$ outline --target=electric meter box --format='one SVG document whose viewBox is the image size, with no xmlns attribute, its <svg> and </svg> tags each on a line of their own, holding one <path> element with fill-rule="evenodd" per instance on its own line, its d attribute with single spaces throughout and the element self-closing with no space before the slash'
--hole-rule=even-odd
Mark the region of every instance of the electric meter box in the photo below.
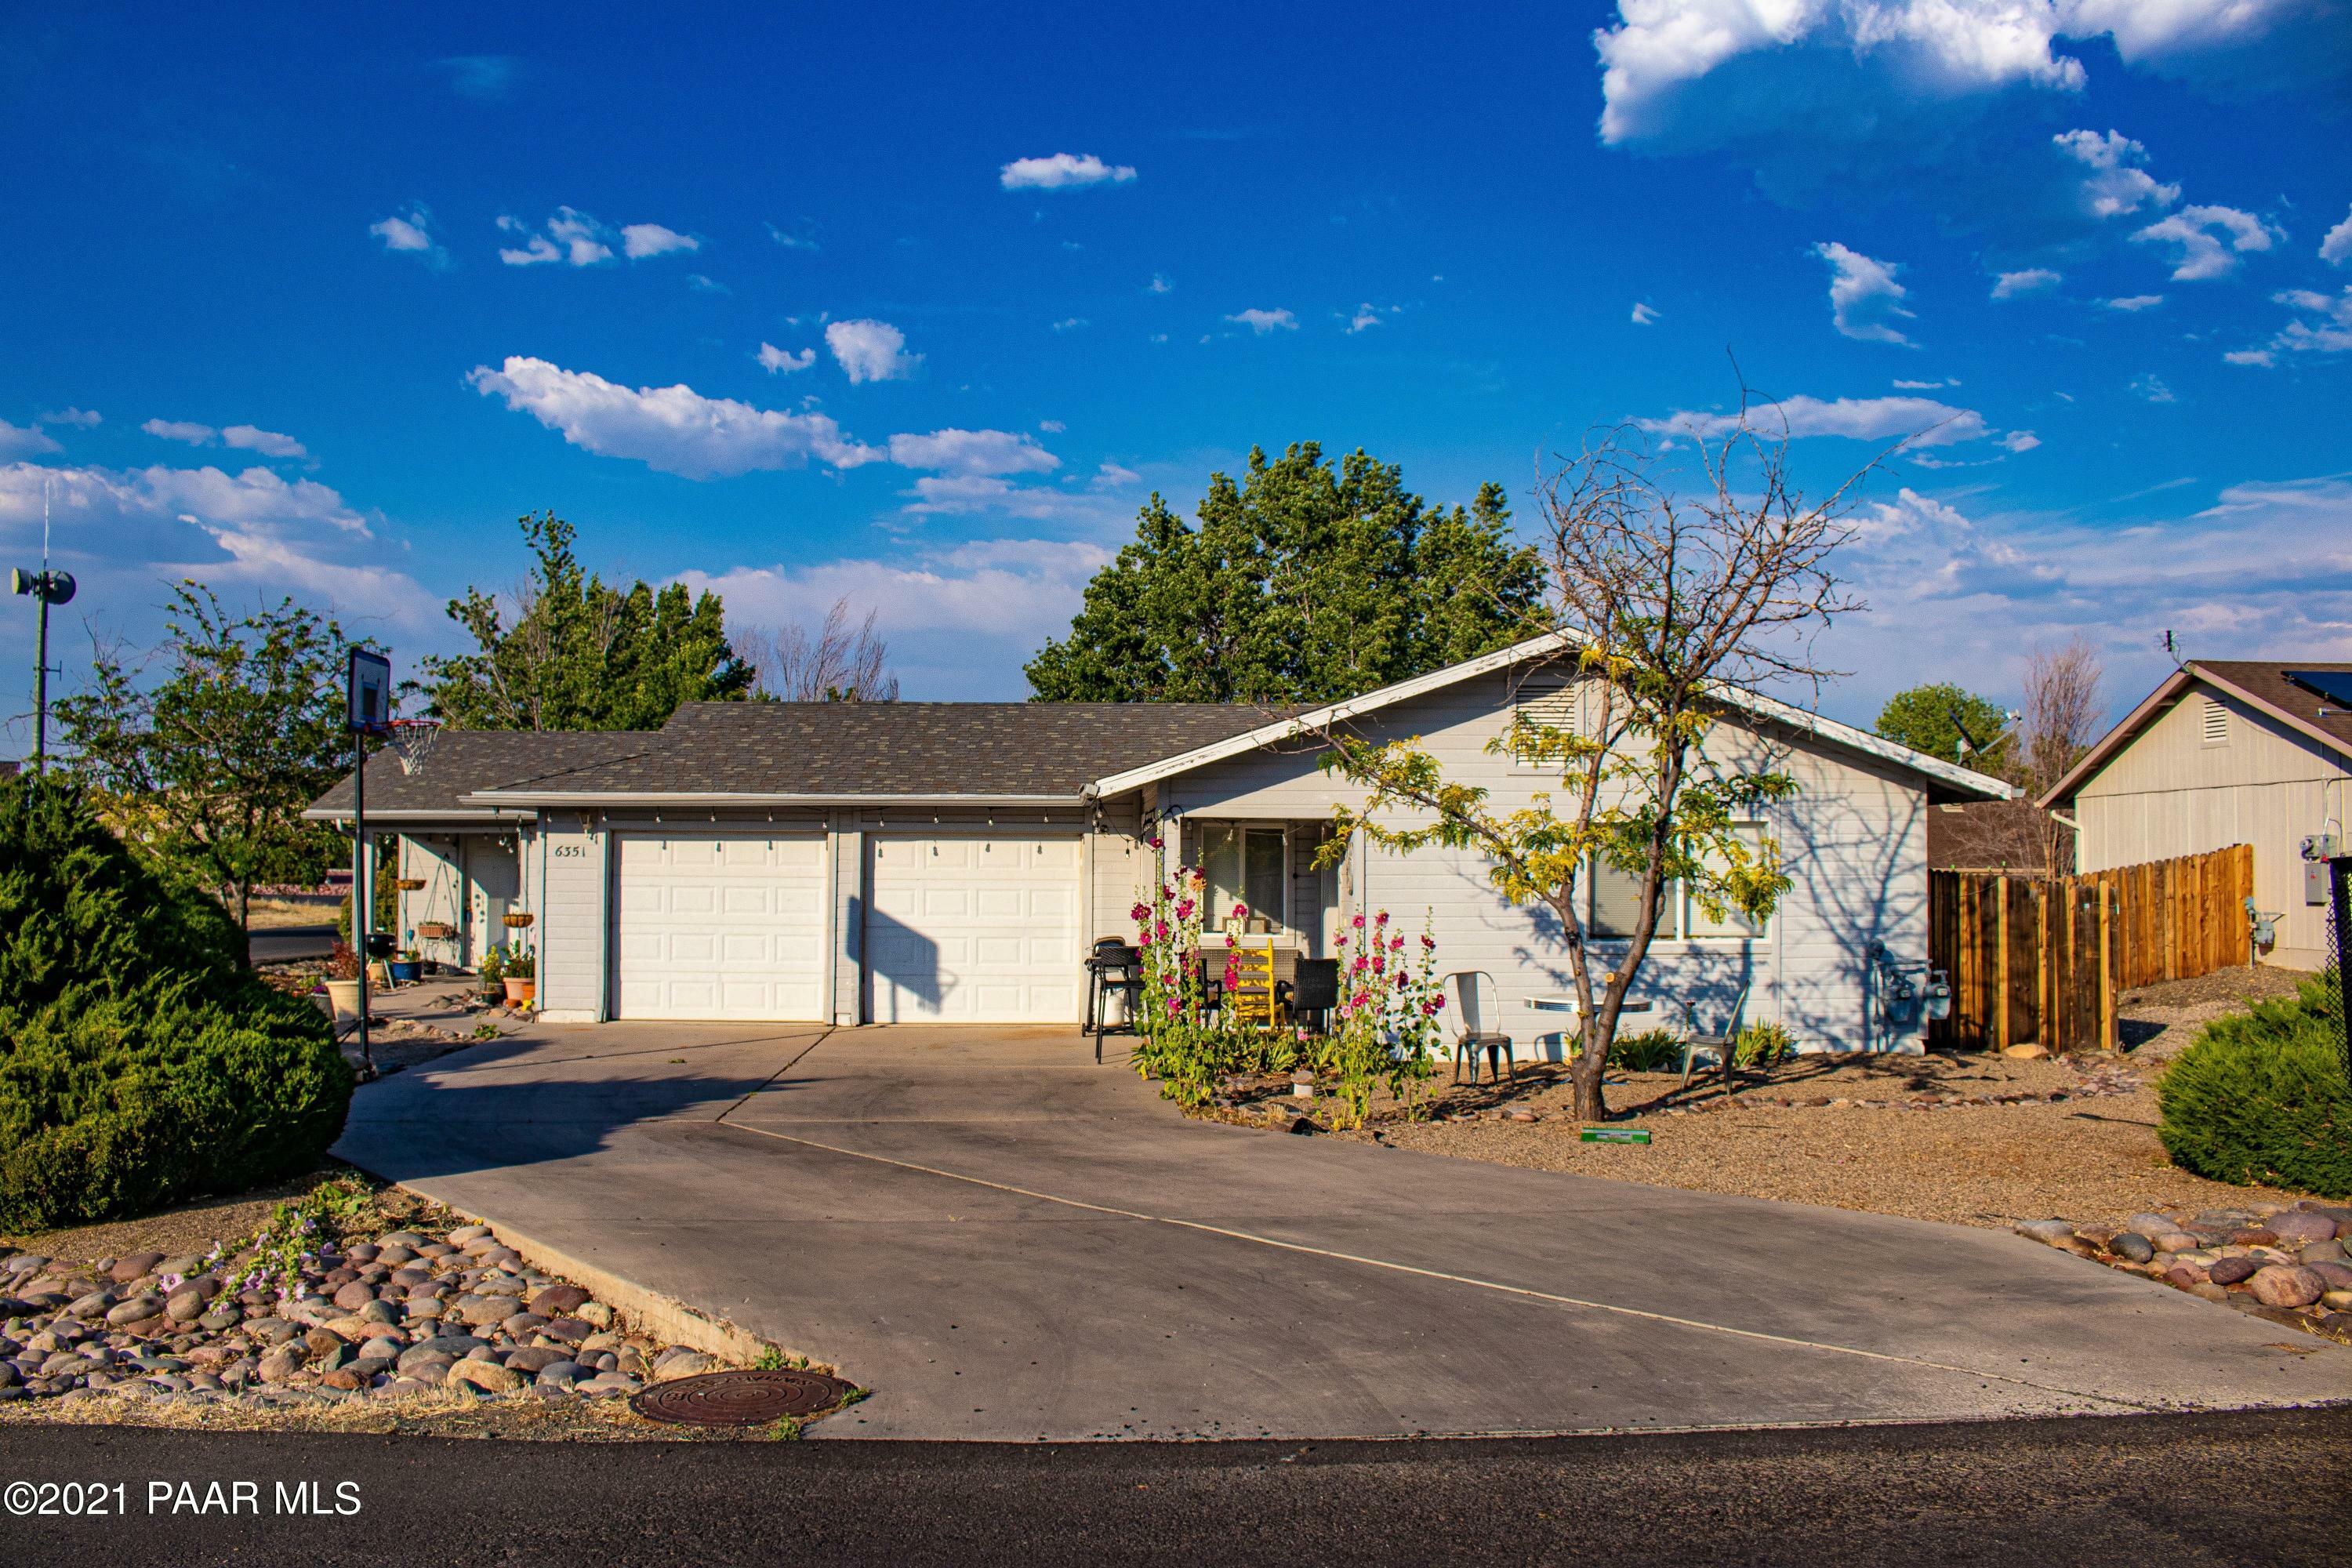
<svg viewBox="0 0 2352 1568">
<path fill-rule="evenodd" d="M 2307 906 L 2324 906 L 2330 901 L 2329 861 L 2343 853 L 2337 837 L 2331 833 L 2306 837 L 2301 841 L 2300 851 L 2304 865 L 2304 885 L 2305 900 Z"/>
</svg>

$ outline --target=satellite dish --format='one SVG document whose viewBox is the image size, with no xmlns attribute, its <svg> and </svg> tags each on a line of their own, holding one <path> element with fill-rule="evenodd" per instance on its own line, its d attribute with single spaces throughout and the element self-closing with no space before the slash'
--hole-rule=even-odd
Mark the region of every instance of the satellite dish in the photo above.
<svg viewBox="0 0 2352 1568">
<path fill-rule="evenodd" d="M 44 597 L 51 605 L 63 605 L 71 601 L 76 592 L 76 581 L 70 574 L 59 571 L 44 574 L 47 581 Z"/>
</svg>

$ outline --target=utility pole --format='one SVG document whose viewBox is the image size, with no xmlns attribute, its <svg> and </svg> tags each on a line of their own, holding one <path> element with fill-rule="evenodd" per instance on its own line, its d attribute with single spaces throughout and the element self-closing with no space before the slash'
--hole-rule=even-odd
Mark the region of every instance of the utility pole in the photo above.
<svg viewBox="0 0 2352 1568">
<path fill-rule="evenodd" d="M 49 569 L 49 491 L 45 479 L 42 567 L 38 572 L 11 571 L 11 584 L 14 595 L 35 596 L 38 605 L 37 643 L 34 767 L 36 774 L 45 772 L 47 650 L 48 611 L 51 605 L 70 603 L 77 587 L 72 574 Z"/>
</svg>

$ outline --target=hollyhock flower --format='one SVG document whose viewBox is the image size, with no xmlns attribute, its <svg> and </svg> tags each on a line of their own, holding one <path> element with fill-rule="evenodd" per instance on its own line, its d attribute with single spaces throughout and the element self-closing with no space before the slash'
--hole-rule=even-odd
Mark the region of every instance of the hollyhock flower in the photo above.
<svg viewBox="0 0 2352 1568">
<path fill-rule="evenodd" d="M 1179 920 L 1190 919 L 1196 906 L 1189 897 L 1179 900 L 1175 908 L 1175 912 Z"/>
<path fill-rule="evenodd" d="M 1351 924 L 1354 929 L 1360 930 L 1364 928 L 1366 924 L 1365 917 L 1360 913 L 1352 918 Z"/>
<path fill-rule="evenodd" d="M 1390 944 L 1391 951 L 1402 950 L 1404 944 L 1404 940 L 1401 934 L 1392 938 Z"/>
<path fill-rule="evenodd" d="M 1433 951 L 1435 944 L 1433 938 L 1427 934 L 1423 934 L 1420 940 L 1424 952 Z"/>
<path fill-rule="evenodd" d="M 1391 919 L 1389 911 L 1382 910 L 1377 913 L 1375 923 L 1381 926 L 1385 926 Z"/>
<path fill-rule="evenodd" d="M 1139 901 L 1131 907 L 1130 918 L 1139 922 L 1143 921 L 1150 914 L 1150 907 L 1146 904 Z"/>
<path fill-rule="evenodd" d="M 1354 972 L 1362 972 L 1369 966 L 1370 961 L 1367 955 L 1359 953 L 1356 957 L 1351 967 Z"/>
<path fill-rule="evenodd" d="M 1160 836 L 1153 835 L 1146 839 L 1147 846 L 1155 850 L 1163 848 L 1164 841 Z"/>
<path fill-rule="evenodd" d="M 1163 920 L 1154 921 L 1153 928 L 1155 935 L 1160 939 L 1164 941 L 1169 934 L 1169 924 Z"/>
<path fill-rule="evenodd" d="M 1237 902 L 1233 907 L 1231 913 L 1234 918 L 1245 918 L 1248 913 L 1248 909 L 1245 903 Z"/>
</svg>

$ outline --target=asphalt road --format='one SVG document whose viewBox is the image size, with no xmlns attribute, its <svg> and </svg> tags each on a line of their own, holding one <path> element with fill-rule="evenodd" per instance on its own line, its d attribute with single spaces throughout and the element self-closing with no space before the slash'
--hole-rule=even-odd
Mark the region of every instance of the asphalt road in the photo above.
<svg viewBox="0 0 2352 1568">
<path fill-rule="evenodd" d="M 251 931 L 248 936 L 250 961 L 257 963 L 329 957 L 336 939 L 336 927 L 331 923 L 319 925 L 263 928 Z"/>
<path fill-rule="evenodd" d="M 118 1519 L 13 1516 L 0 1521 L 9 1562 L 288 1564 L 730 1563 L 1612 1563 L 2132 1564 L 2337 1563 L 2352 1514 L 2352 1406 L 2324 1410 L 1597 1437 L 1404 1442 L 1133 1444 L 501 1443 L 484 1440 L 237 1434 L 13 1424 L 0 1428 L 0 1482 L 123 1482 L 128 1516 Z M 216 1480 L 224 1508 L 237 1480 L 257 1483 L 252 1508 L 236 1514 L 193 1512 Z M 277 1489 L 308 1482 L 324 1513 L 280 1512 Z"/>
</svg>

